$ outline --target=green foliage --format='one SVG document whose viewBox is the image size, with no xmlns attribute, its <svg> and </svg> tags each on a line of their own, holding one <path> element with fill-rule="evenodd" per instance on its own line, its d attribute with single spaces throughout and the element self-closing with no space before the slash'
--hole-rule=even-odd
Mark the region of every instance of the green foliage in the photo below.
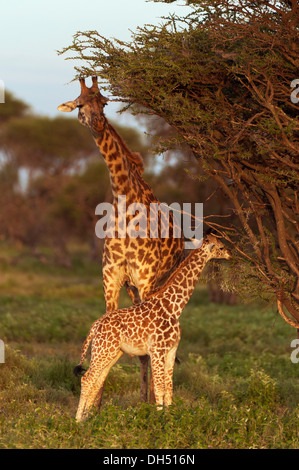
<svg viewBox="0 0 299 470">
<path fill-rule="evenodd" d="M 257 304 L 230 306 L 210 303 L 205 288 L 198 286 L 181 317 L 182 337 L 178 352 L 180 363 L 174 366 L 174 402 L 168 410 L 158 411 L 154 405 L 139 403 L 139 361 L 124 356 L 110 371 L 107 377 L 100 416 L 95 410 L 86 422 L 78 424 L 74 420 L 80 392 L 80 379 L 73 376 L 72 369 L 78 362 L 82 343 L 93 321 L 103 313 L 102 287 L 92 283 L 96 273 L 92 264 L 87 263 L 84 251 L 75 253 L 77 258 L 72 272 L 53 265 L 50 270 L 36 259 L 22 258 L 18 265 L 12 267 L 7 261 L 13 253 L 12 248 L 2 248 L 0 260 L 3 276 L 0 280 L 1 303 L 0 318 L 0 337 L 5 340 L 5 364 L 0 364 L 0 448 L 134 449 L 261 448 L 298 448 L 298 365 L 290 361 L 290 343 L 294 335 L 289 326 L 278 317 L 274 325 L 270 308 L 261 314 L 261 306 Z M 14 277 L 14 284 L 5 284 L 5 297 L 3 293 L 3 284 L 9 273 Z M 129 301 L 122 294 L 120 303 L 124 304 Z M 30 273 L 30 284 L 25 283 Z"/>
<path fill-rule="evenodd" d="M 30 382 L 38 389 L 47 391 L 47 401 L 57 401 L 57 395 L 56 391 L 65 392 L 73 392 L 77 397 L 80 393 L 80 386 L 73 373 L 74 366 L 68 357 L 57 357 L 49 359 L 40 359 L 36 361 L 32 360 L 32 368 L 28 375 Z"/>
<path fill-rule="evenodd" d="M 298 409 L 288 410 L 280 405 L 274 382 L 261 371 L 257 374 L 252 374 L 246 381 L 246 391 L 241 398 L 219 386 L 218 398 L 201 396 L 192 399 L 183 394 L 183 387 L 179 390 L 172 406 L 166 410 L 158 411 L 153 405 L 139 404 L 120 406 L 112 398 L 103 406 L 100 416 L 95 411 L 88 421 L 79 425 L 75 423 L 73 415 L 77 400 L 72 399 L 73 385 L 62 380 L 56 384 L 53 380 L 53 366 L 43 374 L 46 382 L 36 377 L 36 373 L 25 375 L 30 364 L 23 358 L 24 364 L 18 369 L 9 370 L 9 374 L 17 381 L 1 391 L 1 405 L 0 426 L 4 426 L 0 441 L 0 448 L 79 448 L 132 449 L 136 448 L 151 449 L 238 448 L 296 448 L 298 441 L 297 431 Z M 22 413 L 18 412 L 18 406 L 22 406 Z M 14 399 L 7 399 L 12 392 Z M 42 371 L 42 360 L 38 368 Z M 8 354 L 18 356 L 13 351 Z"/>
<path fill-rule="evenodd" d="M 258 405 L 267 409 L 272 409 L 276 407 L 279 400 L 278 394 L 276 392 L 276 385 L 275 381 L 265 374 L 262 370 L 256 371 L 252 370 L 247 391 L 247 399 L 254 405 Z"/>
</svg>

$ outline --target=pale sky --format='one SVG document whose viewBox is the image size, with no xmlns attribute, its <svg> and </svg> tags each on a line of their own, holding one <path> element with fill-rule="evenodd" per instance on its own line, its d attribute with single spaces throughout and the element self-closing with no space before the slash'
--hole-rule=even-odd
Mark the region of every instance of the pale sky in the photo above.
<svg viewBox="0 0 299 470">
<path fill-rule="evenodd" d="M 74 77 L 74 61 L 66 61 L 63 55 L 58 57 L 57 51 L 71 44 L 73 35 L 78 31 L 96 30 L 105 37 L 129 40 L 131 35 L 130 30 L 135 31 L 137 26 L 142 26 L 146 24 L 159 24 L 163 22 L 161 16 L 166 16 L 171 12 L 182 16 L 191 10 L 185 4 L 184 0 L 179 0 L 172 4 L 165 4 L 150 2 L 143 0 L 87 0 L 83 1 L 75 0 L 0 0 L 0 13 L 1 17 L 0 32 L 0 79 L 5 83 L 5 88 L 32 106 L 34 113 L 52 116 L 58 115 L 57 107 L 61 102 L 73 99 L 79 94 L 79 83 L 68 84 Z M 116 105 L 112 103 L 107 106 L 107 115 L 115 116 Z"/>
</svg>

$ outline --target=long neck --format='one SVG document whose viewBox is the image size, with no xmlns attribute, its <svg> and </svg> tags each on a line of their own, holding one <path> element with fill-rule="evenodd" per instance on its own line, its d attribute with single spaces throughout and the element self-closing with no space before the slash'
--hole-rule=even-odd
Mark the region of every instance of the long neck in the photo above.
<svg viewBox="0 0 299 470">
<path fill-rule="evenodd" d="M 98 135 L 94 135 L 95 141 L 105 161 L 109 171 L 113 196 L 115 205 L 118 201 L 118 196 L 122 195 L 126 195 L 126 200 L 127 206 L 132 203 L 137 202 L 141 202 L 148 206 L 152 202 L 157 201 L 150 187 L 142 177 L 143 165 L 141 156 L 137 153 L 132 153 L 115 129 L 109 123 L 103 114 L 102 118 L 103 122 L 103 131 Z"/>
<path fill-rule="evenodd" d="M 113 196 L 116 197 L 119 195 L 126 195 L 130 190 L 129 180 L 130 166 L 126 154 L 126 147 L 124 143 L 122 143 L 116 132 L 104 117 L 104 123 L 103 130 L 100 135 L 94 137 L 96 143 L 105 161 L 109 171 Z"/>
<path fill-rule="evenodd" d="M 206 264 L 210 258 L 208 251 L 204 247 L 195 250 L 194 249 L 176 270 L 170 278 L 167 283 L 160 291 L 163 297 L 171 299 L 171 304 L 173 301 L 175 305 L 174 314 L 179 317 L 190 298 L 193 292 L 197 282 Z"/>
</svg>

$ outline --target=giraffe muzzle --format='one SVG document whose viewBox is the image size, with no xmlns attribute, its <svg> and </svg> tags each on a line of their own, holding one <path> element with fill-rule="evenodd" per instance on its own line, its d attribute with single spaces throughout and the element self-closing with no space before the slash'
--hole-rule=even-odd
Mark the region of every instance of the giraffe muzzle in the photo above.
<svg viewBox="0 0 299 470">
<path fill-rule="evenodd" d="M 75 99 L 74 101 L 70 101 L 62 104 L 57 107 L 58 110 L 64 112 L 71 112 L 77 108 L 77 103 Z"/>
</svg>

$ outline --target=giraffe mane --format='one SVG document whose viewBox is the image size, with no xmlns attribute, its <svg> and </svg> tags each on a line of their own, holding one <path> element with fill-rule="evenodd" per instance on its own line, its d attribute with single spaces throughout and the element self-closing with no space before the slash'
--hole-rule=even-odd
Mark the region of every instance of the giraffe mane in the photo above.
<svg viewBox="0 0 299 470">
<path fill-rule="evenodd" d="M 144 170 L 144 166 L 142 156 L 137 152 L 132 152 L 128 147 L 125 142 L 122 138 L 114 128 L 114 127 L 109 124 L 109 130 L 111 134 L 113 134 L 121 146 L 124 151 L 129 162 L 134 164 L 139 172 L 142 174 Z"/>
</svg>

